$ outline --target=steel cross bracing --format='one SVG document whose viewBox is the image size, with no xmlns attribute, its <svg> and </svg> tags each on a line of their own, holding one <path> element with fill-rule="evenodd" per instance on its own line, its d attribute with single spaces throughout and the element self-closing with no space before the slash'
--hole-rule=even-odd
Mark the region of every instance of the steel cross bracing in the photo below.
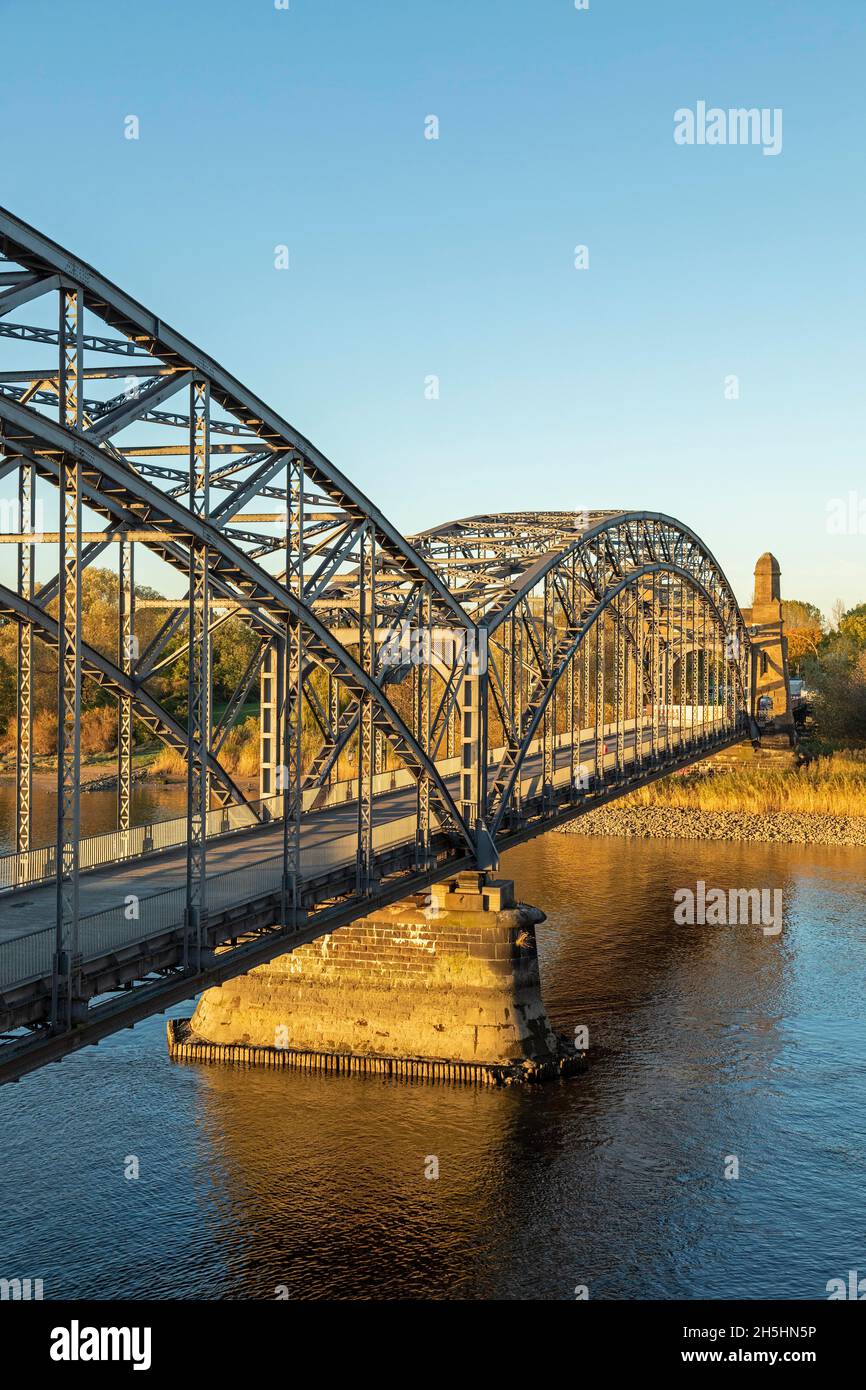
<svg viewBox="0 0 866 1390">
<path fill-rule="evenodd" d="M 651 512 L 532 512 L 471 517 L 406 538 L 306 439 L 212 360 L 98 273 L 10 214 L 0 211 L 0 475 L 14 491 L 15 520 L 1 540 L 16 547 L 17 564 L 0 585 L 0 618 L 15 625 L 18 669 L 15 852 L 0 860 L 0 891 L 27 888 L 28 927 L 0 940 L 0 1078 L 14 1076 L 418 888 L 458 866 L 493 867 L 502 848 L 743 736 L 751 726 L 749 637 L 725 574 L 697 536 L 675 519 Z M 118 832 L 80 840 L 81 696 L 94 685 L 117 702 Z M 184 757 L 188 806 L 183 841 L 138 832 L 132 812 L 133 747 L 138 724 Z M 53 849 L 33 845 L 31 784 L 35 652 L 57 664 L 58 829 Z M 257 681 L 260 688 L 260 796 L 250 800 L 223 764 L 227 739 Z M 97 565 L 117 575 L 117 634 L 110 652 L 90 640 L 84 588 Z M 250 633 L 249 654 L 220 713 L 214 702 L 214 646 L 231 620 Z M 188 663 L 185 709 L 167 709 L 160 684 L 180 661 Z M 168 600 L 144 599 L 135 582 L 144 570 L 163 574 Z M 141 887 L 139 911 L 123 914 L 131 874 Z M 148 626 L 148 604 L 163 610 Z"/>
</svg>

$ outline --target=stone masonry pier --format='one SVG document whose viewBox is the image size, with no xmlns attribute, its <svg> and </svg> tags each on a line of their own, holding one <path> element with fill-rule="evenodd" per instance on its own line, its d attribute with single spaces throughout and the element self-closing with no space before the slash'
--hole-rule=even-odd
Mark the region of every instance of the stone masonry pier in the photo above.
<svg viewBox="0 0 866 1390">
<path fill-rule="evenodd" d="M 433 886 L 431 895 L 419 894 L 372 914 L 203 994 L 192 1018 L 168 1024 L 171 1056 L 181 1060 L 228 1062 L 340 1072 L 383 1073 L 400 1076 L 496 1084 L 553 1078 L 582 1068 L 584 1056 L 552 1030 L 541 996 L 534 926 L 545 919 L 541 910 L 514 902 L 513 883 L 475 872 Z"/>
</svg>

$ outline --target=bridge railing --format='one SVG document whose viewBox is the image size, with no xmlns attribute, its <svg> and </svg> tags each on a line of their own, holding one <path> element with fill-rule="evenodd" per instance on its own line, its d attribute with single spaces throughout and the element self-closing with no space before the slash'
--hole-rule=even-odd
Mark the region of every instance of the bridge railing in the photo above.
<svg viewBox="0 0 866 1390">
<path fill-rule="evenodd" d="M 115 906 L 79 918 L 79 949 L 84 962 L 161 935 L 183 926 L 186 904 L 186 885 L 139 897 L 130 894 Z M 213 914 L 281 890 L 284 858 L 280 854 L 244 867 L 207 876 L 207 911 Z M 47 928 L 0 943 L 0 991 L 51 975 L 56 939 L 55 927 Z M 303 881 L 356 862 L 357 837 L 354 832 L 302 849 L 299 872 Z M 373 851 L 384 851 L 404 843 L 414 843 L 418 820 L 414 814 L 373 827 Z"/>
<path fill-rule="evenodd" d="M 82 916 L 79 921 L 79 945 L 85 961 L 176 929 L 183 924 L 186 902 L 186 886 L 182 885 L 140 897 L 130 894 L 114 907 Z M 244 867 L 207 875 L 207 911 L 216 912 L 280 889 L 284 863 L 280 854 Z M 0 991 L 50 974 L 55 944 L 54 926 L 0 942 Z M 358 837 L 354 831 L 302 847 L 300 858 L 300 878 L 307 880 L 356 861 Z M 413 814 L 373 825 L 374 853 L 415 841 L 418 818 Z M 251 806 L 212 811 L 208 831 L 214 836 L 260 823 Z M 180 826 L 185 834 L 186 818 L 178 818 L 139 830 L 165 828 L 164 836 L 153 847 L 171 846 Z M 539 771 L 520 779 L 520 794 L 523 801 L 543 791 L 543 774 Z M 710 733 L 720 727 L 723 719 L 720 707 L 713 707 L 702 721 Z M 553 781 L 556 788 L 564 786 L 572 776 L 571 763 L 555 768 Z M 616 768 L 616 752 L 609 746 L 602 760 L 606 773 Z M 636 761 L 633 744 L 623 749 L 623 766 Z M 607 741 L 616 735 L 616 724 L 606 723 L 602 732 Z M 560 756 L 570 745 L 559 735 L 556 742 Z M 270 798 L 266 808 L 272 813 L 282 796 Z M 108 836 L 91 837 L 94 842 L 119 838 L 120 831 Z M 595 730 L 581 730 L 581 742 L 587 742 Z M 643 727 L 643 744 L 651 738 L 651 728 Z M 672 739 L 678 745 L 684 738 L 679 727 Z M 666 711 L 673 726 L 675 710 Z M 633 719 L 626 726 L 633 731 Z"/>
<path fill-rule="evenodd" d="M 145 823 L 123 831 L 109 831 L 82 838 L 79 842 L 79 868 L 84 871 L 112 865 L 149 854 L 186 845 L 188 821 L 185 815 Z M 282 818 L 283 796 L 279 793 L 271 797 L 215 809 L 208 813 L 206 831 L 208 840 L 215 840 Z M 56 874 L 56 847 L 52 844 L 22 852 L 9 852 L 0 856 L 0 892 L 50 881 Z M 356 779 L 348 779 L 303 793 L 303 808 L 305 812 L 314 808 L 318 811 L 352 802 L 358 793 Z M 722 706 L 695 707 L 659 706 L 659 718 L 671 726 L 700 725 L 712 729 L 725 714 Z M 374 787 L 375 794 L 385 794 L 414 785 L 412 774 L 401 768 L 377 774 Z M 448 778 L 460 772 L 460 758 L 437 761 L 439 773 Z M 587 742 L 595 736 L 594 727 L 575 731 L 575 743 Z M 572 741 L 571 735 L 564 733 L 556 736 L 557 752 L 568 748 Z M 497 747 L 489 751 L 490 764 L 498 763 L 504 750 Z M 606 738 L 616 734 L 616 724 L 606 723 L 602 732 Z M 539 752 L 541 741 L 536 739 L 530 746 L 530 756 Z M 633 728 L 635 720 L 627 720 L 624 727 L 627 732 Z"/>
<path fill-rule="evenodd" d="M 106 866 L 157 851 L 177 847 L 186 844 L 188 821 L 186 815 L 149 822 L 124 831 L 112 831 L 84 837 L 79 842 L 79 869 L 84 870 Z M 23 852 L 10 852 L 0 857 L 0 891 L 45 882 L 56 875 L 55 845 L 51 844 Z M 208 813 L 206 834 L 210 840 L 260 825 L 262 808 L 273 817 L 282 807 L 282 794 L 266 799 L 214 809 Z"/>
<path fill-rule="evenodd" d="M 188 820 L 184 815 L 150 822 L 122 831 L 109 831 L 82 838 L 79 842 L 79 869 L 83 871 L 108 866 L 148 854 L 186 845 Z M 206 832 L 209 841 L 282 818 L 283 794 L 279 793 L 270 797 L 216 809 L 208 812 Z M 0 856 L 0 892 L 50 881 L 56 874 L 56 853 L 54 843 L 22 852 L 11 851 Z M 357 778 L 351 778 L 304 791 L 302 801 L 303 811 L 321 810 L 350 803 L 357 797 Z M 374 780 L 374 794 L 379 795 L 413 786 L 414 778 L 408 770 L 394 769 L 378 774 Z M 436 762 L 440 775 L 447 777 L 460 773 L 460 758 L 452 758 Z M 498 760 L 504 750 L 492 749 L 489 756 L 491 762 Z"/>
</svg>

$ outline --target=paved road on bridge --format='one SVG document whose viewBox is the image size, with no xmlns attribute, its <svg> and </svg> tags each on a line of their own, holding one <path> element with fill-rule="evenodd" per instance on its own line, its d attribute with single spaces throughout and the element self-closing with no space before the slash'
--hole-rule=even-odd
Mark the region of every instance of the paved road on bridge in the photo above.
<svg viewBox="0 0 866 1390">
<path fill-rule="evenodd" d="M 180 848 L 83 873 L 79 881 L 81 917 L 117 907 L 128 894 L 143 897 L 186 885 L 186 848 Z M 208 875 L 248 868 L 282 853 L 283 836 L 282 820 L 209 842 L 207 853 Z M 56 886 L 54 881 L 4 895 L 0 915 L 0 941 L 7 941 L 52 926 L 56 912 Z M 357 820 L 357 802 L 353 801 L 304 815 L 302 823 L 302 852 L 323 848 L 353 831 Z M 410 787 L 377 795 L 374 805 L 374 824 L 381 825 L 416 814 L 416 788 Z M 542 757 L 538 754 L 525 760 L 522 784 L 542 773 Z M 594 739 L 581 742 L 578 758 L 591 772 L 594 767 Z M 557 768 L 568 766 L 569 748 L 557 749 Z M 633 748 L 635 731 L 625 731 L 625 750 Z M 458 776 L 446 778 L 450 788 L 456 788 Z M 608 748 L 613 746 L 613 735 L 607 735 Z M 644 731 L 645 741 L 652 731 L 647 726 Z"/>
</svg>

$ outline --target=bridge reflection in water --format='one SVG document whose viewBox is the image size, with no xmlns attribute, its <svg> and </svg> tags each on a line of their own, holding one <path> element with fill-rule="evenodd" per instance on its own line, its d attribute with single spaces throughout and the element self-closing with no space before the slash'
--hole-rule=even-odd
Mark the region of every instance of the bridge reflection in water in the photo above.
<svg viewBox="0 0 866 1390">
<path fill-rule="evenodd" d="M 405 539 L 373 504 L 304 437 L 208 357 L 88 266 L 7 212 L 0 214 L 0 468 L 18 481 L 19 529 L 3 537 L 18 551 L 18 585 L 0 587 L 0 612 L 18 631 L 17 848 L 0 866 L 6 909 L 0 943 L 0 1079 L 14 1078 L 464 868 L 490 869 L 507 847 L 754 732 L 752 650 L 742 613 L 719 564 L 690 528 L 665 515 L 642 511 L 544 512 L 476 516 Z M 117 830 L 99 837 L 80 839 L 80 711 L 85 678 L 117 700 L 119 737 Z M 58 661 L 58 821 L 53 845 L 33 845 L 31 808 L 34 642 L 52 649 Z M 131 818 L 133 718 L 182 756 L 188 769 L 188 814 L 174 823 L 136 828 Z M 257 680 L 261 699 L 261 796 L 249 802 L 219 759 L 225 740 Z M 120 598 L 115 656 L 88 643 L 81 573 L 108 551 L 116 565 Z M 219 718 L 212 702 L 212 633 L 233 616 L 255 637 L 253 654 Z M 144 644 L 133 561 L 142 548 L 182 586 L 155 634 Z M 180 659 L 189 662 L 187 712 L 182 721 L 160 701 L 158 676 Z M 42 495 L 55 499 L 58 531 L 36 530 Z M 354 768 L 351 782 L 338 781 L 341 760 Z M 47 546 L 50 578 L 36 573 Z"/>
</svg>

